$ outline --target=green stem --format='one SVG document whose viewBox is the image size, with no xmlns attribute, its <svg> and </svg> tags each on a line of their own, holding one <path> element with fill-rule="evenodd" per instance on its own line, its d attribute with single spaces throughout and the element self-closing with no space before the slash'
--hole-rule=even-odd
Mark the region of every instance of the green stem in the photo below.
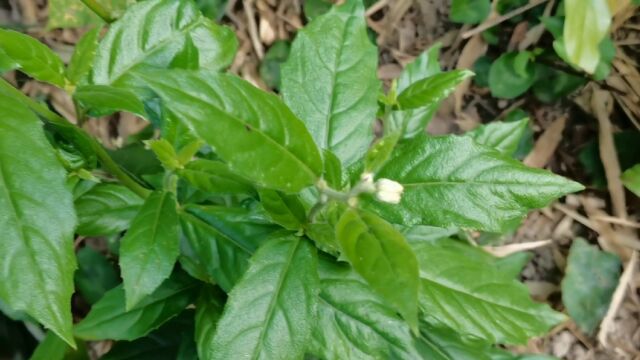
<svg viewBox="0 0 640 360">
<path fill-rule="evenodd" d="M 111 17 L 111 15 L 109 11 L 96 0 L 82 0 L 83 3 L 107 23 L 111 23 L 116 20 L 115 19 Z"/>
<path fill-rule="evenodd" d="M 5 93 L 21 102 L 37 114 L 51 123 L 59 124 L 65 127 L 74 127 L 78 133 L 91 144 L 91 147 L 95 152 L 102 165 L 124 185 L 142 198 L 148 197 L 151 191 L 145 188 L 128 175 L 109 155 L 102 145 L 82 129 L 72 124 L 65 119 L 50 110 L 45 106 L 28 97 L 4 80 L 0 78 L 0 94 Z"/>
</svg>

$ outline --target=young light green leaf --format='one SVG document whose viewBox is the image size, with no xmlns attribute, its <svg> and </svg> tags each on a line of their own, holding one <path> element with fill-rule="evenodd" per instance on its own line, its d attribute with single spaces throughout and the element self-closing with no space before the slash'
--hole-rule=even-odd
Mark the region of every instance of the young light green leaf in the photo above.
<svg viewBox="0 0 640 360">
<path fill-rule="evenodd" d="M 88 7 L 84 3 L 84 1 L 72 0 L 50 0 L 49 5 L 49 20 L 47 24 L 47 29 L 62 28 L 78 28 L 96 24 L 100 25 L 104 24 L 104 20 L 97 15 Z M 121 15 L 130 4 L 135 3 L 135 0 L 93 0 L 101 6 L 108 13 L 110 18 L 116 19 Z"/>
<path fill-rule="evenodd" d="M 413 83 L 398 95 L 397 101 L 400 109 L 414 109 L 426 107 L 432 104 L 436 104 L 448 97 L 455 89 L 455 87 L 467 78 L 473 75 L 473 72 L 466 70 L 455 70 L 438 74 L 423 79 Z"/>
<path fill-rule="evenodd" d="M 111 85 L 142 63 L 161 67 L 168 67 L 176 56 L 182 51 L 189 37 L 199 52 L 199 67 L 220 70 L 228 66 L 233 59 L 237 45 L 237 40 L 230 29 L 216 25 L 201 15 L 192 1 L 152 0 L 138 3 L 130 7 L 121 19 L 113 23 L 101 43 L 95 58 L 92 80 L 95 85 Z"/>
<path fill-rule="evenodd" d="M 640 163 L 627 170 L 622 174 L 622 181 L 625 187 L 634 193 L 635 195 L 640 197 Z"/>
<path fill-rule="evenodd" d="M 608 33 L 611 22 L 611 14 L 606 0 L 565 0 L 564 5 L 566 14 L 563 33 L 564 48 L 567 56 L 571 63 L 581 68 L 588 73 L 594 73 L 601 57 L 599 49 L 599 45 Z"/>
<path fill-rule="evenodd" d="M 413 339 L 409 327 L 396 313 L 395 309 L 391 307 L 374 292 L 367 283 L 349 265 L 337 263 L 324 256 L 319 262 L 320 290 L 318 309 L 318 320 L 313 330 L 312 340 L 309 351 L 320 358 L 328 360 L 359 359 L 420 359 L 413 345 Z"/>
<path fill-rule="evenodd" d="M 250 267 L 241 280 L 231 292 L 211 344 L 207 347 L 212 351 L 204 358 L 213 359 L 228 359 L 232 358 L 297 359 L 303 357 L 315 321 L 319 288 L 317 270 L 317 257 L 315 249 L 308 241 L 289 235 L 270 239 L 252 257 Z"/>
<path fill-rule="evenodd" d="M 130 228 L 122 239 L 120 247 L 120 264 L 126 297 L 126 309 L 129 310 L 139 303 L 155 290 L 171 273 L 179 253 L 179 235 L 176 199 L 171 192 L 157 191 L 149 196 L 136 216 L 133 220 Z"/>
<path fill-rule="evenodd" d="M 73 273 L 76 268 L 76 262 L 73 250 L 73 237 L 76 220 L 71 192 L 66 186 L 66 172 L 56 158 L 49 143 L 45 137 L 39 119 L 28 109 L 10 97 L 0 96 L 0 240 L 0 298 L 16 311 L 24 311 L 71 345 L 75 345 L 71 332 L 72 321 L 70 300 L 73 289 Z"/>
<path fill-rule="evenodd" d="M 445 227 L 461 227 L 496 232 L 501 232 L 520 220 L 529 210 L 546 206 L 551 201 L 568 193 L 583 190 L 581 185 L 543 170 L 526 167 L 519 162 L 503 155 L 494 150 L 475 143 L 471 138 L 450 135 L 441 137 L 421 136 L 399 146 L 387 165 L 378 173 L 379 177 L 392 179 L 401 183 L 405 187 L 400 205 L 367 202 L 380 215 L 393 223 L 412 225 L 418 224 Z"/>
<path fill-rule="evenodd" d="M 84 83 L 90 71 L 95 55 L 99 40 L 100 33 L 103 27 L 99 26 L 96 26 L 84 34 L 77 43 L 66 71 L 66 76 L 72 84 L 80 84 Z"/>
<path fill-rule="evenodd" d="M 273 221 L 286 229 L 293 230 L 300 230 L 306 222 L 306 210 L 297 195 L 289 195 L 277 191 L 266 189 L 260 189 L 258 192 L 262 205 Z"/>
<path fill-rule="evenodd" d="M 156 156 L 167 170 L 172 171 L 182 167 L 180 163 L 177 158 L 177 154 L 174 148 L 166 139 L 162 138 L 163 139 L 148 140 L 144 142 L 155 154 Z"/>
<path fill-rule="evenodd" d="M 432 104 L 421 108 L 408 110 L 393 110 L 388 120 L 385 124 L 385 132 L 390 133 L 399 131 L 403 134 L 402 138 L 410 138 L 421 132 L 423 132 L 431 120 L 437 109 L 440 104 Z M 441 73 L 440 65 L 438 60 L 441 47 L 441 43 L 436 43 L 404 68 L 397 81 L 397 92 L 402 92 L 413 83 Z"/>
<path fill-rule="evenodd" d="M 90 190 L 79 197 L 75 201 L 75 206 L 78 217 L 78 227 L 76 231 L 78 234 L 86 236 L 100 236 L 116 234 L 128 228 L 132 218 L 136 215 L 143 201 L 140 197 L 125 187 L 120 185 L 104 183 L 96 185 Z"/>
<path fill-rule="evenodd" d="M 503 53 L 491 66 L 489 74 L 489 85 L 492 95 L 499 98 L 510 99 L 520 96 L 528 90 L 534 83 L 536 79 L 535 74 L 535 67 L 532 62 L 527 62 L 525 67 L 521 63 L 517 67 L 519 52 Z"/>
<path fill-rule="evenodd" d="M 171 104 L 170 111 L 175 114 L 193 130 L 196 134 L 213 147 L 217 155 L 224 160 L 232 171 L 264 187 L 289 192 L 296 192 L 314 183 L 322 172 L 322 163 L 320 154 L 304 124 L 274 95 L 266 93 L 237 77 L 212 71 L 192 71 L 174 70 L 170 72 L 147 69 L 139 72 L 139 77 L 165 101 Z"/>
<path fill-rule="evenodd" d="M 189 255 L 204 268 L 210 278 L 227 292 L 231 290 L 243 274 L 248 266 L 248 261 L 253 253 L 278 227 L 270 223 L 264 215 L 242 208 L 211 206 L 198 206 L 190 205 L 185 207 L 186 212 L 180 214 L 181 227 L 186 239 L 186 244 L 183 243 L 183 254 Z M 190 250 L 187 254 L 186 250 Z"/>
<path fill-rule="evenodd" d="M 211 340 L 214 336 L 217 324 L 222 314 L 224 303 L 221 299 L 223 295 L 219 289 L 208 286 L 203 288 L 199 297 L 196 303 L 195 324 L 195 336 L 199 358 L 202 359 L 207 359 L 208 354 L 210 354 L 215 350 L 210 347 L 212 345 Z"/>
<path fill-rule="evenodd" d="M 50 83 L 61 88 L 65 88 L 67 81 L 65 77 L 64 65 L 60 57 L 45 45 L 34 38 L 24 34 L 12 30 L 0 29 L 0 49 L 11 59 L 18 65 L 18 69 L 37 80 Z"/>
<path fill-rule="evenodd" d="M 464 134 L 469 136 L 475 140 L 479 144 L 495 149 L 504 155 L 511 156 L 515 153 L 522 138 L 526 132 L 529 120 L 527 117 L 521 120 L 509 122 L 492 122 L 486 125 L 482 125 L 475 129 Z"/>
<path fill-rule="evenodd" d="M 434 242 L 423 242 L 413 246 L 420 265 L 420 306 L 428 320 L 451 327 L 457 332 L 470 334 L 485 340 L 490 343 L 523 344 L 531 337 L 541 335 L 553 326 L 564 319 L 563 315 L 552 310 L 548 305 L 532 301 L 526 287 L 507 273 L 501 273 L 492 261 L 484 257 L 472 257 L 460 255 L 460 243 L 447 238 Z"/>
<path fill-rule="evenodd" d="M 72 349 L 68 344 L 54 333 L 52 332 L 48 332 L 44 338 L 38 345 L 29 359 L 34 360 L 89 360 L 89 356 L 84 342 L 78 342 L 78 349 L 76 350 Z"/>
<path fill-rule="evenodd" d="M 144 336 L 181 312 L 195 299 L 195 291 L 196 282 L 184 273 L 176 273 L 168 279 L 153 293 L 128 312 L 125 308 L 125 292 L 123 287 L 119 286 L 107 292 L 103 298 L 93 306 L 90 312 L 81 322 L 76 325 L 74 333 L 77 337 L 87 340 L 125 340 L 130 341 Z"/>
<path fill-rule="evenodd" d="M 84 85 L 77 88 L 73 95 L 75 99 L 79 102 L 85 111 L 92 117 L 98 117 L 110 115 L 118 111 L 126 111 L 139 116 L 146 118 L 148 117 L 143 104 L 134 93 L 128 90 L 104 85 Z"/>
<path fill-rule="evenodd" d="M 196 188 L 202 191 L 215 194 L 249 194 L 254 193 L 253 187 L 244 179 L 230 171 L 229 167 L 225 163 L 218 161 L 202 159 L 197 159 L 188 163 L 184 168 L 179 170 L 178 174 Z"/>
<path fill-rule="evenodd" d="M 94 304 L 109 290 L 113 288 L 119 284 L 119 278 L 112 264 L 101 254 L 90 247 L 86 246 L 77 252 L 78 269 L 74 275 L 74 281 L 78 291 L 89 304 Z"/>
<path fill-rule="evenodd" d="M 621 261 L 616 255 L 598 250 L 597 248 L 588 244 L 584 239 L 579 238 L 574 240 L 570 250 L 564 278 L 562 282 L 562 299 L 570 316 L 585 333 L 592 333 L 606 314 L 613 294 L 617 286 L 621 268 Z"/>
<path fill-rule="evenodd" d="M 15 69 L 19 67 L 19 64 L 6 54 L 2 48 L 0 48 L 0 75 Z"/>
<path fill-rule="evenodd" d="M 324 168 L 323 177 L 332 188 L 338 189 L 342 188 L 342 165 L 339 159 L 329 150 L 323 150 L 324 164 Z"/>
<path fill-rule="evenodd" d="M 397 143 L 400 138 L 400 133 L 396 132 L 387 135 L 376 141 L 368 151 L 365 157 L 365 172 L 376 173 L 388 160 Z"/>
<path fill-rule="evenodd" d="M 491 2 L 488 0 L 452 0 L 449 18 L 454 22 L 468 24 L 476 24 L 481 22 L 487 18 L 491 10 Z"/>
<path fill-rule="evenodd" d="M 417 329 L 417 323 L 418 265 L 414 254 L 401 233 L 390 224 L 373 214 L 348 208 L 342 215 L 336 227 L 336 236 L 340 244 L 343 254 L 347 258 L 354 268 L 370 285 L 372 289 L 402 314 L 405 319 L 413 328 Z"/>
<path fill-rule="evenodd" d="M 289 58 L 282 68 L 282 91 L 285 102 L 299 118 L 304 121 L 319 147 L 331 150 L 346 165 L 352 164 L 362 156 L 373 139 L 373 122 L 378 108 L 377 97 L 380 85 L 376 75 L 378 58 L 376 48 L 368 38 L 363 6 L 360 0 L 348 0 L 345 4 L 333 7 L 331 11 L 317 18 L 296 35 Z"/>
</svg>

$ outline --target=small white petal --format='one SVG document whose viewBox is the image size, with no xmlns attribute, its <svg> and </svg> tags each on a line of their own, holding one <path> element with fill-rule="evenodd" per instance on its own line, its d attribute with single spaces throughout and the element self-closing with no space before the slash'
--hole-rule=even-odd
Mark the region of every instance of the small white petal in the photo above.
<svg viewBox="0 0 640 360">
<path fill-rule="evenodd" d="M 383 192 L 395 192 L 401 194 L 402 194 L 403 190 L 404 190 L 403 186 L 399 183 L 390 179 L 382 178 L 383 179 L 379 179 L 376 183 L 376 187 L 378 191 Z"/>
<path fill-rule="evenodd" d="M 401 199 L 401 192 L 399 192 L 378 191 L 376 194 L 376 198 L 381 201 L 387 203 L 396 204 L 400 203 Z"/>
</svg>

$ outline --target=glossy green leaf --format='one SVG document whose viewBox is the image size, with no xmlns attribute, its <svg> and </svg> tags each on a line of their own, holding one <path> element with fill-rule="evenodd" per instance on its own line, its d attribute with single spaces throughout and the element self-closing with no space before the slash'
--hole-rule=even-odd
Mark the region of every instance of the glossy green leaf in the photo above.
<svg viewBox="0 0 640 360">
<path fill-rule="evenodd" d="M 407 110 L 393 110 L 388 120 L 385 124 L 385 132 L 388 133 L 399 131 L 403 134 L 403 138 L 410 138 L 421 132 L 423 132 L 431 120 L 439 104 L 431 104 L 422 108 Z M 397 92 L 402 92 L 413 83 L 441 73 L 440 65 L 438 60 L 441 47 L 441 43 L 436 43 L 404 68 L 397 81 Z"/>
<path fill-rule="evenodd" d="M 233 173 L 225 163 L 218 161 L 202 159 L 197 159 L 187 164 L 183 169 L 178 171 L 178 174 L 196 188 L 202 191 L 215 194 L 249 194 L 254 193 L 253 187 L 244 179 Z"/>
<path fill-rule="evenodd" d="M 129 8 L 122 18 L 113 23 L 101 43 L 95 58 L 92 80 L 95 85 L 111 85 L 142 63 L 159 67 L 168 67 L 176 55 L 182 51 L 189 37 L 199 50 L 199 67 L 218 70 L 223 69 L 229 65 L 234 58 L 237 42 L 233 33 L 230 29 L 216 25 L 200 14 L 195 4 L 191 1 L 151 0 L 137 3 Z"/>
<path fill-rule="evenodd" d="M 77 88 L 73 96 L 81 105 L 88 114 L 93 117 L 100 117 L 112 114 L 118 111 L 126 111 L 142 117 L 148 117 L 145 110 L 144 105 L 136 96 L 134 93 L 128 90 L 102 85 L 84 85 Z"/>
<path fill-rule="evenodd" d="M 397 101 L 400 109 L 415 109 L 425 107 L 432 104 L 436 104 L 445 99 L 456 89 L 454 88 L 467 78 L 474 74 L 468 70 L 454 70 L 448 72 L 436 74 L 413 83 L 398 95 Z"/>
<path fill-rule="evenodd" d="M 158 329 L 152 332 L 146 336 L 132 341 L 118 341 L 111 348 L 108 353 L 101 357 L 99 360 L 197 360 L 197 352 L 194 339 L 194 312 L 187 310 L 165 323 Z"/>
<path fill-rule="evenodd" d="M 47 29 L 62 28 L 76 28 L 94 24 L 101 25 L 105 22 L 80 0 L 50 0 L 49 5 L 49 20 L 47 24 Z M 121 16 L 122 14 L 130 4 L 135 3 L 135 0 L 95 0 L 105 11 L 111 18 L 115 19 Z"/>
<path fill-rule="evenodd" d="M 600 60 L 600 54 L 599 47 L 600 43 L 608 33 L 611 22 L 611 14 L 606 0 L 565 0 L 564 3 L 566 16 L 565 18 L 563 34 L 564 48 L 570 62 L 589 73 L 594 73 Z"/>
<path fill-rule="evenodd" d="M 224 303 L 221 299 L 222 297 L 221 291 L 211 287 L 204 287 L 196 303 L 195 324 L 195 336 L 198 352 L 200 359 L 207 359 L 207 355 L 212 353 L 215 350 L 210 347 L 212 345 L 211 340 L 214 336 L 217 324 L 222 314 Z"/>
<path fill-rule="evenodd" d="M 79 338 L 87 340 L 125 340 L 130 341 L 144 336 L 184 310 L 195 298 L 195 281 L 183 273 L 177 273 L 168 279 L 153 293 L 128 312 L 125 308 L 125 292 L 123 287 L 119 286 L 107 292 L 103 298 L 93 306 L 89 313 L 75 328 L 74 334 Z"/>
<path fill-rule="evenodd" d="M 472 24 L 476 24 L 481 22 L 487 18 L 491 10 L 491 2 L 488 0 L 452 0 L 450 13 L 449 16 L 452 21 L 459 23 Z"/>
<path fill-rule="evenodd" d="M 489 86 L 493 97 L 511 99 L 519 96 L 526 92 L 533 84 L 536 78 L 535 73 L 535 67 L 532 63 L 527 62 L 523 72 L 522 62 L 518 62 L 519 53 L 515 52 L 501 54 L 499 58 L 495 60 L 491 67 L 489 74 Z"/>
<path fill-rule="evenodd" d="M 132 218 L 136 215 L 143 202 L 141 198 L 124 186 L 104 183 L 106 184 L 99 184 L 75 200 L 75 206 L 78 217 L 78 227 L 76 231 L 79 235 L 92 236 L 110 235 L 118 233 L 128 228 Z"/>
<path fill-rule="evenodd" d="M 126 308 L 130 309 L 139 303 L 155 290 L 170 275 L 179 254 L 179 228 L 176 199 L 171 192 L 156 191 L 149 196 L 132 222 L 130 228 L 122 239 L 120 247 L 120 264 L 126 297 Z"/>
<path fill-rule="evenodd" d="M 328 360 L 359 359 L 416 359 L 420 358 L 413 346 L 413 339 L 409 327 L 384 300 L 378 296 L 362 278 L 346 264 L 337 263 L 325 257 L 319 260 L 320 291 L 318 309 L 318 319 L 313 330 L 312 340 L 309 351 L 320 358 Z"/>
<path fill-rule="evenodd" d="M 262 246 L 252 257 L 250 267 L 241 280 L 232 290 L 213 338 L 208 346 L 211 351 L 205 358 L 214 359 L 249 358 L 278 359 L 298 359 L 303 357 L 315 320 L 319 287 L 317 271 L 317 257 L 315 248 L 306 240 L 290 235 L 273 238 Z"/>
<path fill-rule="evenodd" d="M 446 326 L 437 326 L 424 322 L 421 326 L 420 340 L 418 346 L 420 353 L 424 359 L 437 360 L 496 360 L 492 355 L 496 350 L 492 349 L 491 345 L 479 339 L 472 337 L 462 336 Z M 503 360 L 514 360 L 516 359 L 507 358 Z"/>
<path fill-rule="evenodd" d="M 255 211 L 239 208 L 212 206 L 196 206 L 190 205 L 185 208 L 186 212 L 180 214 L 182 230 L 186 238 L 186 244 L 183 244 L 183 254 L 188 255 L 201 266 L 210 278 L 227 292 L 231 290 L 246 270 L 248 266 L 248 261 L 253 253 L 271 233 L 279 228 L 271 224 L 265 216 Z M 187 254 L 186 250 L 191 250 Z"/>
<path fill-rule="evenodd" d="M 548 305 L 532 302 L 527 287 L 517 281 L 508 273 L 501 273 L 494 263 L 483 257 L 471 257 L 461 255 L 461 248 L 467 245 L 448 239 L 444 239 L 436 242 L 425 242 L 413 246 L 420 265 L 420 306 L 427 320 L 448 326 L 460 333 L 470 334 L 492 343 L 523 344 L 531 337 L 543 334 L 556 324 L 564 319 L 563 315 L 552 310 Z"/>
<path fill-rule="evenodd" d="M 319 152 L 304 125 L 275 95 L 266 93 L 237 77 L 212 71 L 163 71 L 148 70 L 140 72 L 140 78 L 165 101 L 170 104 L 170 111 L 175 114 L 200 137 L 213 147 L 217 155 L 224 160 L 232 171 L 265 187 L 288 192 L 296 192 L 314 183 L 322 172 L 322 164 Z"/>
<path fill-rule="evenodd" d="M 34 38 L 29 36 L 12 30 L 0 29 L 0 49 L 18 65 L 18 69 L 37 80 L 50 83 L 64 89 L 67 83 L 65 76 L 64 64 L 57 54 L 55 53 L 45 45 Z"/>
<path fill-rule="evenodd" d="M 635 195 L 640 197 L 640 163 L 627 170 L 622 174 L 622 181 L 625 187 L 634 193 Z"/>
<path fill-rule="evenodd" d="M 399 146 L 387 165 L 379 172 L 379 177 L 398 181 L 405 187 L 400 205 L 368 202 L 376 212 L 392 223 L 408 225 L 420 224 L 443 227 L 461 227 L 496 232 L 501 232 L 521 220 L 529 210 L 544 207 L 553 200 L 571 192 L 583 190 L 581 185 L 543 170 L 526 167 L 517 161 L 502 155 L 497 151 L 475 143 L 470 137 L 451 136 L 433 137 L 422 136 Z"/>
<path fill-rule="evenodd" d="M 375 173 L 387 162 L 400 137 L 400 132 L 392 133 L 381 138 L 374 143 L 367 153 L 364 160 L 365 162 L 365 171 Z"/>
<path fill-rule="evenodd" d="M 505 155 L 512 156 L 517 149 L 519 144 L 527 129 L 529 121 L 528 117 L 521 120 L 509 122 L 493 122 L 483 125 L 465 134 L 472 138 L 478 143 L 494 149 Z"/>
<path fill-rule="evenodd" d="M 399 229 L 405 238 L 409 243 L 431 242 L 442 239 L 450 237 L 458 232 L 458 230 L 454 228 L 442 228 L 430 226 L 422 225 L 407 226 L 395 225 Z"/>
<path fill-rule="evenodd" d="M 380 85 L 376 75 L 378 58 L 376 48 L 368 38 L 363 6 L 360 0 L 348 0 L 345 4 L 333 7 L 331 11 L 317 18 L 295 36 L 288 62 L 283 66 L 282 83 L 282 91 L 285 102 L 299 118 L 303 120 L 319 147 L 331 150 L 346 165 L 351 164 L 363 156 L 373 137 L 373 124 L 377 110 L 377 97 Z"/>
<path fill-rule="evenodd" d="M 618 284 L 621 268 L 621 261 L 616 255 L 599 250 L 594 246 L 589 245 L 584 239 L 579 238 L 573 241 L 569 254 L 564 278 L 562 282 L 562 299 L 569 315 L 585 333 L 593 333 L 608 310 L 613 294 Z"/>
<path fill-rule="evenodd" d="M 296 195 L 289 195 L 277 191 L 266 189 L 260 189 L 258 192 L 262 204 L 271 219 L 276 223 L 289 230 L 299 230 L 306 222 L 306 211 L 303 204 Z"/>
<path fill-rule="evenodd" d="M 99 40 L 100 33 L 103 27 L 99 26 L 96 26 L 84 34 L 77 43 L 66 71 L 66 76 L 72 84 L 80 84 L 84 83 L 91 69 L 95 55 Z"/>
<path fill-rule="evenodd" d="M 374 291 L 400 312 L 410 325 L 417 329 L 417 323 L 418 265 L 414 254 L 401 233 L 390 224 L 373 214 L 348 208 L 342 215 L 336 227 L 336 236 L 340 244 L 343 254 L 347 258 L 354 268 L 370 285 Z"/>
<path fill-rule="evenodd" d="M 73 236 L 76 220 L 71 192 L 66 186 L 66 172 L 56 158 L 49 143 L 45 137 L 39 119 L 23 105 L 9 97 L 0 96 L 0 240 L 0 298 L 16 311 L 24 311 L 71 345 L 75 344 L 71 332 L 71 295 L 73 291 L 73 272 L 77 266 L 73 250 Z"/>
<path fill-rule="evenodd" d="M 178 160 L 177 154 L 173 146 L 166 139 L 162 138 L 160 139 L 148 140 L 144 142 L 155 154 L 158 159 L 163 165 L 166 169 L 170 171 L 174 171 L 182 166 Z"/>
<path fill-rule="evenodd" d="M 112 264 L 101 254 L 90 247 L 86 246 L 76 253 L 78 264 L 78 269 L 74 275 L 74 280 L 78 291 L 89 304 L 94 304 L 109 290 L 113 288 L 119 284 L 119 278 Z"/>
<path fill-rule="evenodd" d="M 68 345 L 65 341 L 60 338 L 53 332 L 48 332 L 44 338 L 38 345 L 29 359 L 32 360 L 89 360 L 89 354 L 86 346 L 84 342 L 80 341 L 77 342 L 77 349 L 75 350 Z"/>
</svg>

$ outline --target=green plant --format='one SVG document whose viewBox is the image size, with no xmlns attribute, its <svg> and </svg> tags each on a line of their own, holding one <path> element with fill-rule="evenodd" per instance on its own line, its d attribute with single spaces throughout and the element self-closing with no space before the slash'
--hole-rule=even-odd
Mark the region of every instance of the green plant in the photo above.
<svg viewBox="0 0 640 360">
<path fill-rule="evenodd" d="M 316 18 L 297 35 L 281 75 L 282 98 L 263 91 L 226 71 L 238 46 L 232 32 L 202 16 L 192 1 L 148 0 L 130 6 L 100 39 L 98 27 L 84 35 L 67 67 L 48 47 L 21 33 L 0 29 L 0 57 L 7 67 L 62 88 L 74 98 L 79 125 L 88 118 L 125 110 L 148 119 L 152 125 L 118 152 L 109 152 L 85 131 L 1 80 L 0 91 L 0 297 L 16 319 L 32 318 L 50 330 L 37 354 L 69 354 L 85 340 L 117 340 L 106 360 L 155 355 L 210 359 L 244 358 L 297 359 L 309 354 L 323 359 L 396 358 L 461 359 L 516 358 L 493 345 L 523 343 L 560 322 L 565 316 L 531 300 L 526 287 L 515 279 L 523 262 L 496 258 L 463 240 L 468 230 L 503 232 L 518 224 L 527 213 L 583 186 L 542 170 L 528 168 L 511 157 L 517 147 L 527 122 L 497 124 L 463 136 L 428 136 L 423 131 L 438 105 L 470 71 L 441 72 L 435 47 L 410 64 L 386 94 L 376 76 L 378 53 L 368 37 L 361 2 L 351 0 Z M 101 253 L 84 249 L 74 254 L 73 235 L 106 237 L 109 256 L 118 258 L 122 284 L 116 286 L 114 269 Z M 70 300 L 75 288 L 93 307 L 79 323 L 72 324 Z M 377 116 L 384 122 L 385 135 L 374 142 L 373 124 Z M 145 169 L 129 162 L 135 156 Z"/>
</svg>

